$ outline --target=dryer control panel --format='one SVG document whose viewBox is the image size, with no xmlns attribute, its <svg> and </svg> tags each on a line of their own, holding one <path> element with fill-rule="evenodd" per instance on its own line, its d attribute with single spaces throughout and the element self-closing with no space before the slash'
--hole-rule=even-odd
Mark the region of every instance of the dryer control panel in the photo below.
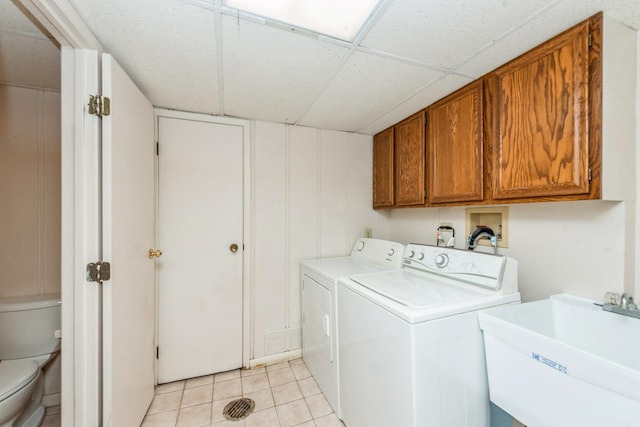
<svg viewBox="0 0 640 427">
<path fill-rule="evenodd" d="M 386 240 L 369 238 L 359 238 L 356 242 L 351 253 L 351 257 L 358 258 L 364 260 L 393 269 L 398 269 L 402 267 L 403 260 L 403 256 L 405 252 L 405 246 L 400 243 Z"/>
</svg>

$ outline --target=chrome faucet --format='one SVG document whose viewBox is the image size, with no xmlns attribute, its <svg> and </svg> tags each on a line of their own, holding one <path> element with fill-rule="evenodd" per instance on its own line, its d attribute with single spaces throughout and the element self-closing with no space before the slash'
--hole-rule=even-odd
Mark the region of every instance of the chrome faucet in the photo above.
<svg viewBox="0 0 640 427">
<path fill-rule="evenodd" d="M 640 318 L 640 311 L 634 301 L 632 296 L 624 292 L 621 296 L 618 293 L 608 292 L 605 295 L 605 300 L 602 306 L 603 310 L 636 318 Z"/>
<path fill-rule="evenodd" d="M 468 236 L 466 243 L 466 250 L 474 250 L 477 246 L 477 242 L 481 239 L 485 239 L 489 240 L 494 249 L 495 254 L 498 255 L 497 237 L 492 229 L 488 227 L 479 227 L 473 232 Z"/>
</svg>

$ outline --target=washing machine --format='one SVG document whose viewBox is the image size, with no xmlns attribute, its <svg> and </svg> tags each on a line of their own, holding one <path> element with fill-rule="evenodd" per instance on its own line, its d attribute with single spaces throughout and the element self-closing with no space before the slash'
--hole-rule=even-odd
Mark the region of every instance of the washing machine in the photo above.
<svg viewBox="0 0 640 427">
<path fill-rule="evenodd" d="M 308 260 L 301 262 L 302 334 L 302 349 L 303 359 L 337 416 L 340 416 L 338 343 L 337 338 L 338 328 L 336 288 L 340 277 L 358 274 L 401 269 L 404 252 L 404 245 L 386 240 L 366 238 L 358 238 L 349 256 Z"/>
<path fill-rule="evenodd" d="M 487 308 L 521 302 L 517 287 L 517 262 L 510 258 L 491 254 L 425 245 L 409 244 L 406 249 L 401 270 L 353 275 L 339 280 L 337 299 L 339 324 L 338 337 L 341 418 L 348 427 L 489 427 L 489 401 L 482 334 L 478 324 L 477 311 Z"/>
</svg>

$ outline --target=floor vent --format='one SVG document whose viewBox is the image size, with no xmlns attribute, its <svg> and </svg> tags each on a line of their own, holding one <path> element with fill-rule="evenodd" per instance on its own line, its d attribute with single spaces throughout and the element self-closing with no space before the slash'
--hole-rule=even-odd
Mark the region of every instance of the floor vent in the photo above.
<svg viewBox="0 0 640 427">
<path fill-rule="evenodd" d="M 247 398 L 240 398 L 242 399 L 237 399 L 227 404 L 223 410 L 223 414 L 226 419 L 230 421 L 236 421 L 241 420 L 245 418 L 250 415 L 253 411 L 255 406 L 255 402 L 251 399 Z"/>
</svg>

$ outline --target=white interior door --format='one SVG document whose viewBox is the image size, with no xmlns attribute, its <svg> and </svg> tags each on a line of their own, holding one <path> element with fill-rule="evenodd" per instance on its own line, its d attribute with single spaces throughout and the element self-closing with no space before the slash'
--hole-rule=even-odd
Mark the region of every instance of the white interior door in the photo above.
<svg viewBox="0 0 640 427">
<path fill-rule="evenodd" d="M 234 369 L 242 366 L 242 337 L 243 187 L 243 126 L 216 123 L 199 119 L 194 114 L 192 119 L 158 117 L 159 154 L 158 159 L 158 245 L 163 251 L 158 267 L 158 341 L 159 347 L 158 370 L 158 382 L 162 383 Z"/>
<path fill-rule="evenodd" d="M 155 269 L 154 261 L 149 259 L 148 250 L 153 247 L 155 236 L 155 207 L 153 107 L 109 54 L 102 55 L 102 94 L 111 98 L 111 114 L 102 119 L 103 184 L 103 259 L 111 263 L 111 280 L 103 283 L 103 426 L 139 426 L 154 395 Z"/>
</svg>

